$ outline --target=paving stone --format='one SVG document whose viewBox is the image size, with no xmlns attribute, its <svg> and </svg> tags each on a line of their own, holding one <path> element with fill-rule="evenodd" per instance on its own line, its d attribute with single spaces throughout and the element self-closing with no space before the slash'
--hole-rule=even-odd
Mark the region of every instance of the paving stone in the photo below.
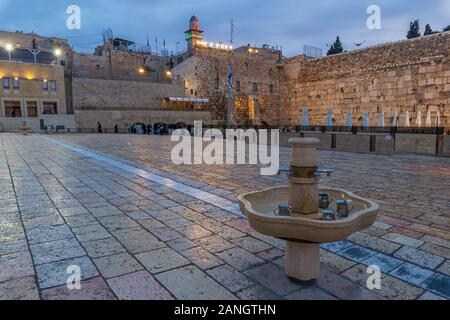
<svg viewBox="0 0 450 320">
<path fill-rule="evenodd" d="M 242 249 L 238 248 L 233 248 L 217 254 L 218 257 L 224 261 L 232 266 L 239 271 L 244 271 L 249 269 L 253 267 L 264 263 L 264 261 L 258 257 Z"/>
<path fill-rule="evenodd" d="M 210 277 L 199 269 L 194 266 L 188 266 L 162 273 L 155 276 L 157 280 L 175 296 L 175 298 L 182 300 L 235 300 L 236 298 L 232 293 L 217 283 Z M 187 291 L 186 288 L 190 288 Z"/>
<path fill-rule="evenodd" d="M 398 267 L 402 264 L 404 263 L 404 261 L 387 255 L 381 254 L 376 254 L 376 255 L 362 261 L 361 263 L 367 266 L 371 266 L 374 265 L 379 267 L 381 271 L 382 272 L 387 273 Z"/>
<path fill-rule="evenodd" d="M 450 276 L 450 260 L 447 260 L 439 267 L 438 271 L 449 276 Z"/>
<path fill-rule="evenodd" d="M 182 255 L 188 259 L 194 264 L 201 269 L 204 270 L 210 269 L 223 264 L 223 261 L 222 261 L 204 249 L 199 247 L 189 249 L 181 252 Z"/>
<path fill-rule="evenodd" d="M 278 295 L 283 296 L 291 293 L 299 289 L 301 287 L 298 285 L 293 283 L 286 275 L 284 269 L 278 266 L 271 263 L 268 263 L 263 265 L 249 270 L 244 273 L 253 280 L 266 287 Z"/>
<path fill-rule="evenodd" d="M 3 224 L 0 224 L 0 243 L 7 242 L 12 242 L 16 241 L 25 240 L 25 234 L 22 227 L 20 223 L 7 223 Z"/>
<path fill-rule="evenodd" d="M 177 239 L 182 237 L 183 236 L 171 228 L 167 227 L 163 228 L 160 228 L 152 230 L 151 233 L 159 239 L 164 242 L 166 242 L 172 240 Z"/>
<path fill-rule="evenodd" d="M 151 274 L 146 271 L 141 271 L 125 275 L 107 280 L 109 285 L 120 300 L 173 300 L 173 299 L 169 292 L 156 281 Z"/>
<path fill-rule="evenodd" d="M 181 255 L 175 251 L 169 248 L 163 248 L 156 250 L 147 252 L 136 255 L 136 257 L 145 267 L 150 273 L 154 274 L 163 272 L 168 270 L 177 268 L 189 264 L 189 261 Z"/>
<path fill-rule="evenodd" d="M 100 207 L 93 208 L 89 208 L 90 213 L 94 216 L 98 218 L 102 217 L 120 215 L 124 215 L 124 213 L 120 210 L 113 206 L 109 205 Z"/>
<path fill-rule="evenodd" d="M 276 259 L 284 255 L 285 253 L 285 252 L 277 248 L 274 248 L 258 253 L 257 256 L 267 261 L 271 261 Z"/>
<path fill-rule="evenodd" d="M 85 208 L 82 206 L 74 206 L 76 207 L 60 208 L 59 210 L 60 214 L 64 217 L 70 217 L 74 216 L 83 215 L 89 214 L 89 211 Z"/>
<path fill-rule="evenodd" d="M 321 248 L 335 253 L 343 250 L 347 248 L 352 246 L 353 244 L 347 241 L 339 241 L 341 242 L 331 243 L 326 243 L 321 245 Z"/>
<path fill-rule="evenodd" d="M 376 221 L 373 225 L 375 227 L 380 228 L 378 229 L 388 230 L 393 227 L 392 225 L 385 223 L 384 223 L 380 221 Z"/>
<path fill-rule="evenodd" d="M 28 251 L 28 246 L 25 239 L 24 240 L 8 242 L 4 242 L 0 244 L 0 256 Z"/>
<path fill-rule="evenodd" d="M 70 229 L 67 225 L 61 225 L 59 226 L 49 226 L 31 229 L 27 231 L 28 240 L 30 244 L 34 244 L 52 241 L 65 239 L 74 237 L 74 235 Z"/>
<path fill-rule="evenodd" d="M 33 218 L 29 219 L 24 219 L 23 222 L 26 229 L 30 229 L 35 228 L 50 226 L 56 226 L 65 224 L 65 222 L 63 218 L 58 214 L 55 214 L 51 215 Z"/>
<path fill-rule="evenodd" d="M 391 254 L 397 250 L 401 247 L 399 244 L 379 238 L 358 232 L 348 237 L 349 240 L 358 244 L 365 247 L 387 254 Z"/>
<path fill-rule="evenodd" d="M 433 271 L 419 267 L 419 266 L 408 263 L 405 263 L 400 266 L 389 273 L 389 274 L 398 278 L 408 283 L 413 284 L 417 286 L 423 283 L 427 279 L 433 275 Z"/>
<path fill-rule="evenodd" d="M 116 299 L 113 293 L 106 283 L 104 279 L 100 277 L 97 277 L 92 279 L 81 281 L 81 290 L 71 290 L 65 285 L 48 289 L 42 291 L 42 300 L 55 300 L 60 301 L 67 300 L 71 301 L 82 300 L 116 300 Z"/>
<path fill-rule="evenodd" d="M 423 290 L 415 286 L 388 275 L 382 272 L 380 281 L 381 289 L 379 290 L 375 289 L 374 292 L 390 300 L 412 300 L 416 298 L 423 293 Z M 357 265 L 341 274 L 358 284 L 362 287 L 367 287 L 367 282 L 371 274 L 367 273 L 367 266 L 361 265 Z"/>
<path fill-rule="evenodd" d="M 187 226 L 192 225 L 192 222 L 189 220 L 181 217 L 179 218 L 165 221 L 164 223 L 168 226 L 174 229 L 176 229 Z"/>
<path fill-rule="evenodd" d="M 167 209 L 155 210 L 151 210 L 145 209 L 143 210 L 156 219 L 160 221 L 166 221 L 175 219 L 179 218 L 179 215 L 178 215 L 172 211 L 171 211 Z"/>
<path fill-rule="evenodd" d="M 396 233 L 390 233 L 382 237 L 385 239 L 402 245 L 403 245 L 411 247 L 416 248 L 420 247 L 424 242 L 421 240 L 416 239 L 403 235 Z"/>
<path fill-rule="evenodd" d="M 81 279 L 83 280 L 93 278 L 99 275 L 96 268 L 88 257 L 81 257 L 79 258 L 70 259 L 36 266 L 36 269 L 39 286 L 41 289 L 45 289 L 62 285 L 66 283 L 68 279 L 71 274 L 67 273 L 67 268 L 71 266 L 76 266 L 80 267 L 81 271 Z"/>
<path fill-rule="evenodd" d="M 266 243 L 249 236 L 248 237 L 233 239 L 232 242 L 236 244 L 240 247 L 252 253 L 258 253 L 272 248 L 272 246 L 271 246 Z"/>
<path fill-rule="evenodd" d="M 377 254 L 378 253 L 374 251 L 357 245 L 353 245 L 339 252 L 339 255 L 343 257 L 351 260 L 356 262 L 360 262 L 373 256 Z"/>
<path fill-rule="evenodd" d="M 197 244 L 186 238 L 181 238 L 173 240 L 167 242 L 166 244 L 173 249 L 177 251 L 183 251 L 197 246 Z"/>
<path fill-rule="evenodd" d="M 434 300 L 446 300 L 446 299 L 440 296 L 434 294 L 430 292 L 426 291 L 418 300 L 429 300 L 427 301 Z"/>
<path fill-rule="evenodd" d="M 220 234 L 221 237 L 226 239 L 229 240 L 237 238 L 240 238 L 246 236 L 243 233 L 235 229 L 216 221 L 211 219 L 205 219 L 198 222 L 200 224 L 206 229 L 216 234 Z"/>
<path fill-rule="evenodd" d="M 0 256 L 0 283 L 29 276 L 33 276 L 35 274 L 34 272 L 32 260 L 29 251 L 14 253 L 8 255 Z"/>
<path fill-rule="evenodd" d="M 69 216 L 65 217 L 66 222 L 69 227 L 74 228 L 86 226 L 96 224 L 98 223 L 95 217 L 90 214 L 85 214 L 83 215 Z"/>
<path fill-rule="evenodd" d="M 145 219 L 138 222 L 144 227 L 144 228 L 150 231 L 152 231 L 160 228 L 164 228 L 167 226 L 161 222 L 155 219 Z"/>
<path fill-rule="evenodd" d="M 20 214 L 17 212 L 13 212 L 15 213 L 8 213 L 0 214 L 0 224 L 12 223 L 16 223 L 21 221 Z"/>
<path fill-rule="evenodd" d="M 87 255 L 86 253 L 79 243 L 75 238 L 71 238 L 67 239 L 59 240 L 30 245 L 30 249 L 35 263 L 36 265 L 79 257 Z"/>
<path fill-rule="evenodd" d="M 349 280 L 348 279 L 334 273 L 328 268 L 322 268 L 320 276 L 316 283 L 318 287 L 329 293 L 334 296 L 340 299 L 347 300 L 379 300 L 383 298 L 376 293 Z"/>
<path fill-rule="evenodd" d="M 281 300 L 281 297 L 280 297 L 268 289 L 260 285 L 256 285 L 249 288 L 245 289 L 238 293 L 237 294 L 238 297 L 243 300 L 253 300 L 266 301 Z"/>
<path fill-rule="evenodd" d="M 126 213 L 130 218 L 136 221 L 139 221 L 149 219 L 151 218 L 151 216 L 142 210 L 134 210 L 136 211 L 126 212 Z"/>
<path fill-rule="evenodd" d="M 193 240 L 205 237 L 212 235 L 212 233 L 204 228 L 198 225 L 194 224 L 194 225 L 187 226 L 176 230 L 187 238 L 191 240 Z"/>
<path fill-rule="evenodd" d="M 73 228 L 72 229 L 78 239 L 82 242 L 87 242 L 95 240 L 111 238 L 111 234 L 101 225 L 97 222 L 97 223 L 81 227 Z"/>
<path fill-rule="evenodd" d="M 426 235 L 422 237 L 421 240 L 428 242 L 450 249 L 450 241 L 432 236 L 428 235 Z"/>
<path fill-rule="evenodd" d="M 450 248 L 442 247 L 442 246 L 427 242 L 427 243 L 420 247 L 420 251 L 421 250 L 440 256 L 443 258 L 448 259 L 450 259 Z"/>
<path fill-rule="evenodd" d="M 130 255 L 127 253 L 122 253 L 99 258 L 93 260 L 99 271 L 103 277 L 107 278 L 111 278 L 122 275 L 142 270 L 142 266 Z"/>
<path fill-rule="evenodd" d="M 0 301 L 11 300 L 24 300 L 28 301 L 31 300 L 39 300 L 39 293 L 37 289 L 34 277 L 23 277 L 25 278 L 14 279 L 6 282 L 0 283 Z"/>
<path fill-rule="evenodd" d="M 226 288 L 232 292 L 235 293 L 242 290 L 248 288 L 256 283 L 250 279 L 246 276 L 228 265 L 222 265 L 212 269 L 208 270 L 207 274 L 213 278 L 219 283 Z"/>
<path fill-rule="evenodd" d="M 339 273 L 340 273 L 350 268 L 355 265 L 355 262 L 349 260 L 339 256 L 339 255 L 324 250 L 320 250 L 320 259 L 322 263 L 324 263 L 330 268 L 337 271 Z M 284 268 L 284 263 L 283 266 Z"/>
<path fill-rule="evenodd" d="M 211 237 L 207 237 L 195 240 L 195 244 L 196 243 L 210 252 L 215 253 L 227 250 L 228 249 L 235 247 L 236 245 L 218 236 L 209 236 Z"/>
<path fill-rule="evenodd" d="M 403 247 L 394 254 L 394 256 L 403 259 L 421 266 L 426 268 L 433 269 L 437 268 L 444 260 L 444 258 L 421 250 L 408 247 Z"/>
<path fill-rule="evenodd" d="M 116 215 L 114 216 L 110 216 L 102 217 L 98 218 L 100 222 L 108 231 L 112 232 L 121 230 L 135 228 L 140 226 L 135 222 L 135 221 L 124 215 Z"/>
<path fill-rule="evenodd" d="M 442 296 L 448 300 L 450 299 L 450 277 L 446 275 L 438 274 L 440 273 L 435 273 L 434 275 L 429 278 L 423 283 L 422 287 L 439 295 Z"/>
<path fill-rule="evenodd" d="M 147 231 L 138 227 L 137 229 L 131 229 L 118 231 L 113 233 L 114 235 L 124 247 L 134 254 L 140 253 L 164 247 L 164 243 L 161 242 Z"/>
<path fill-rule="evenodd" d="M 116 240 L 113 238 L 106 239 L 101 239 L 88 242 L 84 242 L 83 245 L 86 250 L 87 254 L 92 258 L 96 258 L 113 255 L 115 254 L 122 253 L 126 251 L 124 247 Z"/>
<path fill-rule="evenodd" d="M 286 296 L 286 299 L 291 300 L 321 300 L 319 301 L 328 300 L 337 300 L 337 298 L 326 292 L 314 286 L 308 286 L 310 287 L 303 288 Z"/>
</svg>

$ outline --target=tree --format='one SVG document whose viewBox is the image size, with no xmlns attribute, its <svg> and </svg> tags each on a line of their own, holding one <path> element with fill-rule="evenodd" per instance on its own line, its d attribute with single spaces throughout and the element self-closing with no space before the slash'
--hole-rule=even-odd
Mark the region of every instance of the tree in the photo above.
<svg viewBox="0 0 450 320">
<path fill-rule="evenodd" d="M 330 55 L 338 54 L 344 52 L 343 46 L 341 41 L 340 40 L 339 36 L 338 35 L 335 41 L 327 53 L 328 57 Z"/>
<path fill-rule="evenodd" d="M 409 39 L 416 38 L 421 36 L 420 29 L 419 20 L 414 20 L 416 21 L 410 22 L 410 26 L 409 30 L 407 34 L 407 38 Z"/>
<path fill-rule="evenodd" d="M 425 28 L 424 35 L 424 36 L 433 34 L 435 33 L 432 29 L 430 25 L 431 24 L 427 24 Z"/>
<path fill-rule="evenodd" d="M 443 29 L 443 33 L 444 32 L 450 31 L 450 25 L 449 25 Z"/>
</svg>

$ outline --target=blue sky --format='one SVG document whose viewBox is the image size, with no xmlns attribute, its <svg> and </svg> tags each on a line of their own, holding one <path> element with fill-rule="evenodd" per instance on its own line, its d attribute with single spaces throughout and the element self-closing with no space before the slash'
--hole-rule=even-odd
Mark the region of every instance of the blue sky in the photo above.
<svg viewBox="0 0 450 320">
<path fill-rule="evenodd" d="M 185 47 L 184 35 L 190 16 L 194 13 L 198 16 L 207 41 L 228 41 L 230 37 L 230 21 L 233 17 L 235 23 L 235 46 L 248 44 L 257 45 L 267 44 L 281 46 L 286 56 L 300 55 L 304 44 L 326 49 L 327 44 L 331 44 L 337 35 L 341 36 L 345 49 L 350 50 L 355 48 L 354 43 L 367 41 L 366 46 L 389 41 L 404 39 L 411 19 L 420 19 L 422 32 L 426 23 L 430 23 L 434 29 L 439 30 L 450 23 L 450 0 L 433 0 L 423 1 L 401 0 L 280 0 L 276 1 L 258 0 L 75 0 L 69 1 L 63 0 L 0 0 L 0 29 L 12 31 L 19 30 L 26 32 L 34 31 L 44 35 L 68 38 L 77 51 L 91 52 L 95 46 L 101 43 L 101 33 L 104 28 L 112 28 L 115 37 L 121 37 L 145 44 L 148 32 L 152 45 L 157 35 L 160 48 L 164 37 L 168 48 L 175 51 L 177 41 L 181 50 Z M 66 8 L 73 4 L 81 6 L 81 30 L 67 30 L 66 25 Z M 368 5 L 378 5 L 381 9 L 382 29 L 369 31 L 366 25 Z"/>
</svg>

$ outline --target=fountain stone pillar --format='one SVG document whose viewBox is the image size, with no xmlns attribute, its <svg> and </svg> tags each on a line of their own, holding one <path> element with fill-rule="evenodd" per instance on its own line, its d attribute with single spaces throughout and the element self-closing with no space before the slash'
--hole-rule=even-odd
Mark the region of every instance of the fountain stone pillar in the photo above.
<svg viewBox="0 0 450 320">
<path fill-rule="evenodd" d="M 300 216 L 317 215 L 319 212 L 318 195 L 318 185 L 317 172 L 318 168 L 317 159 L 317 148 L 320 142 L 317 138 L 293 138 L 288 141 L 292 148 L 292 154 L 290 172 L 289 197 L 289 204 L 292 209 L 292 216 Z M 287 275 L 292 279 L 307 282 L 318 278 L 320 274 L 320 245 L 316 243 L 293 241 L 286 241 L 286 253 L 285 270 Z"/>
</svg>

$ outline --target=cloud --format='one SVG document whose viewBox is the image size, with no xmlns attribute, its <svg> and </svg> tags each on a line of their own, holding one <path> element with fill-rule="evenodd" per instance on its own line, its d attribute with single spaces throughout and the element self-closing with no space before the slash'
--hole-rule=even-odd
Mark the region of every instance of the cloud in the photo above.
<svg viewBox="0 0 450 320">
<path fill-rule="evenodd" d="M 7 28 L 13 30 L 35 31 L 42 34 L 68 38 L 77 50 L 91 52 L 95 46 L 101 43 L 101 33 L 104 28 L 112 28 L 114 35 L 130 39 L 139 43 L 145 43 L 148 33 L 152 44 L 157 35 L 160 45 L 165 37 L 169 50 L 175 50 L 177 41 L 184 46 L 184 33 L 187 29 L 190 16 L 195 13 L 199 18 L 201 27 L 205 32 L 205 37 L 211 41 L 228 41 L 230 37 L 230 21 L 232 17 L 235 22 L 235 45 L 244 45 L 248 43 L 256 45 L 268 44 L 282 46 L 286 55 L 293 55 L 301 53 L 304 44 L 320 47 L 324 49 L 340 34 L 346 49 L 353 49 L 353 43 L 366 40 L 368 45 L 389 41 L 404 39 L 410 20 L 421 19 L 422 29 L 426 23 L 430 23 L 434 29 L 440 29 L 444 26 L 450 24 L 450 0 L 431 0 L 424 2 L 405 0 L 318 0 L 314 1 L 298 0 L 279 0 L 275 3 L 268 0 L 198 0 L 190 1 L 168 0 L 153 0 L 149 1 L 135 0 L 61 0 L 56 2 L 51 0 L 32 1 L 26 0 L 0 0 L 0 28 Z M 82 30 L 76 31 L 66 29 L 65 24 L 67 16 L 65 9 L 72 4 L 80 5 L 82 12 Z M 369 31 L 366 26 L 367 8 L 371 3 L 381 6 L 383 30 Z"/>
</svg>

